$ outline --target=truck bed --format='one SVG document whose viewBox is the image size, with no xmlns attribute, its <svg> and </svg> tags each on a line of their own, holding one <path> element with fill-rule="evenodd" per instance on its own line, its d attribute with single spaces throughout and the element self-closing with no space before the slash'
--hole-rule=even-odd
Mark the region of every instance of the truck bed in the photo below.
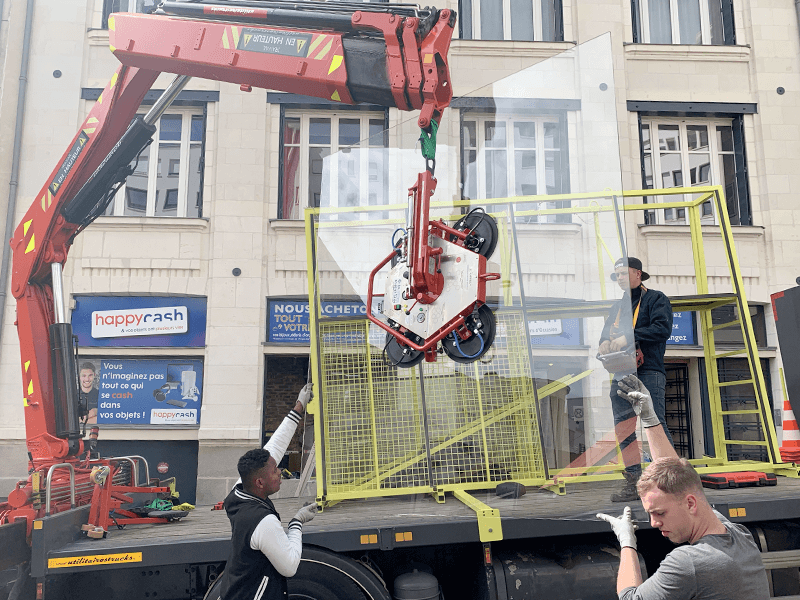
<svg viewBox="0 0 800 600">
<path fill-rule="evenodd" d="M 153 567 L 175 564 L 223 561 L 227 558 L 231 528 L 224 511 L 212 511 L 210 506 L 199 506 L 184 519 L 169 524 L 128 526 L 123 530 L 113 530 L 102 540 L 80 539 L 72 542 L 65 537 L 86 522 L 86 507 L 44 519 L 42 528 L 34 530 L 32 572 L 62 574 L 86 568 Z M 304 542 L 337 551 L 350 551 L 471 542 L 480 542 L 475 512 L 449 495 L 443 505 L 426 494 L 395 497 L 345 501 L 326 509 L 304 528 Z M 608 525 L 594 518 L 597 512 L 619 513 L 623 505 L 611 503 L 608 498 L 619 481 L 569 484 L 565 497 L 529 488 L 527 494 L 518 499 L 500 499 L 491 492 L 471 492 L 474 497 L 499 511 L 502 519 L 504 540 L 608 532 Z M 800 480 L 780 477 L 777 486 L 705 491 L 707 496 L 716 509 L 736 522 L 770 521 L 800 518 Z M 286 525 L 302 504 L 314 498 L 275 499 L 275 505 Z M 648 528 L 647 517 L 640 502 L 630 504 L 641 528 Z M 121 555 L 113 564 L 98 564 L 97 556 Z M 41 548 L 52 548 L 46 554 Z"/>
</svg>

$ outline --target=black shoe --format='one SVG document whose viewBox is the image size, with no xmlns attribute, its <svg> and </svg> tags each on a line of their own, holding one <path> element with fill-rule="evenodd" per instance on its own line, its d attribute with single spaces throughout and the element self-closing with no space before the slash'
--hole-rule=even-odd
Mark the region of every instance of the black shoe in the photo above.
<svg viewBox="0 0 800 600">
<path fill-rule="evenodd" d="M 627 471 L 623 471 L 623 475 L 625 480 L 623 484 L 619 490 L 611 495 L 610 501 L 614 502 L 629 502 L 639 500 L 639 495 L 636 486 L 640 473 L 634 473 Z"/>
</svg>

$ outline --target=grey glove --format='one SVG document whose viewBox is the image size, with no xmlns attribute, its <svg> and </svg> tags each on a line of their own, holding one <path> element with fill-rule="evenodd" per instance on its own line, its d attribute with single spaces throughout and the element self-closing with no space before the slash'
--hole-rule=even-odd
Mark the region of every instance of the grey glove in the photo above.
<svg viewBox="0 0 800 600">
<path fill-rule="evenodd" d="M 650 393 L 641 381 L 634 375 L 627 375 L 618 382 L 618 395 L 629 402 L 630 402 L 635 413 L 640 416 L 643 427 L 647 428 L 652 427 L 659 426 L 660 422 L 655 412 Z"/>
<path fill-rule="evenodd" d="M 638 529 L 638 526 L 632 522 L 631 507 L 626 506 L 621 517 L 613 517 L 607 514 L 599 513 L 595 516 L 600 519 L 609 523 L 620 544 L 620 548 L 629 547 L 637 550 L 635 531 Z"/>
<path fill-rule="evenodd" d="M 302 404 L 304 411 L 309 401 L 313 395 L 313 387 L 312 383 L 307 383 L 300 391 L 296 401 Z"/>
<path fill-rule="evenodd" d="M 292 520 L 294 521 L 298 521 L 302 524 L 306 523 L 313 519 L 317 512 L 318 508 L 316 503 L 309 503 L 309 504 L 301 508 L 296 514 Z"/>
</svg>

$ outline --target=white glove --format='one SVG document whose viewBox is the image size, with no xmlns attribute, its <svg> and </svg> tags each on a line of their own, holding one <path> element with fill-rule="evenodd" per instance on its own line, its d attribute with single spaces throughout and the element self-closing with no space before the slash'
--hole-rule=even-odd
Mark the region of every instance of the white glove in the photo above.
<svg viewBox="0 0 800 600">
<path fill-rule="evenodd" d="M 297 512 L 292 521 L 298 521 L 302 524 L 306 523 L 313 519 L 317 512 L 318 508 L 316 503 L 310 503 L 303 507 Z"/>
<path fill-rule="evenodd" d="M 641 381 L 634 375 L 626 375 L 624 378 L 618 381 L 618 395 L 629 402 L 630 402 L 635 413 L 640 416 L 643 427 L 647 428 L 652 427 L 659 426 L 660 422 L 655 412 L 650 393 Z"/>
<path fill-rule="evenodd" d="M 632 522 L 631 508 L 626 506 L 621 517 L 613 517 L 607 514 L 599 513 L 595 516 L 600 519 L 608 522 L 611 526 L 614 533 L 618 539 L 621 548 L 628 547 L 637 549 L 635 532 L 639 527 Z"/>
<path fill-rule="evenodd" d="M 297 400 L 302 406 L 304 411 L 309 401 L 313 395 L 313 383 L 307 383 L 300 391 Z"/>
</svg>

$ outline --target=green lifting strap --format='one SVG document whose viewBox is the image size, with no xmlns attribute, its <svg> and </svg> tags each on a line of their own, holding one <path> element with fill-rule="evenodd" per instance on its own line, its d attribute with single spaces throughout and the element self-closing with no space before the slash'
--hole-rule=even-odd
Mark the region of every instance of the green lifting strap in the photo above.
<svg viewBox="0 0 800 600">
<path fill-rule="evenodd" d="M 425 129 L 421 129 L 420 139 L 422 155 L 426 160 L 434 161 L 436 152 L 436 137 L 438 129 L 438 124 L 435 120 L 431 120 L 429 130 L 430 128 L 430 133 Z"/>
</svg>

